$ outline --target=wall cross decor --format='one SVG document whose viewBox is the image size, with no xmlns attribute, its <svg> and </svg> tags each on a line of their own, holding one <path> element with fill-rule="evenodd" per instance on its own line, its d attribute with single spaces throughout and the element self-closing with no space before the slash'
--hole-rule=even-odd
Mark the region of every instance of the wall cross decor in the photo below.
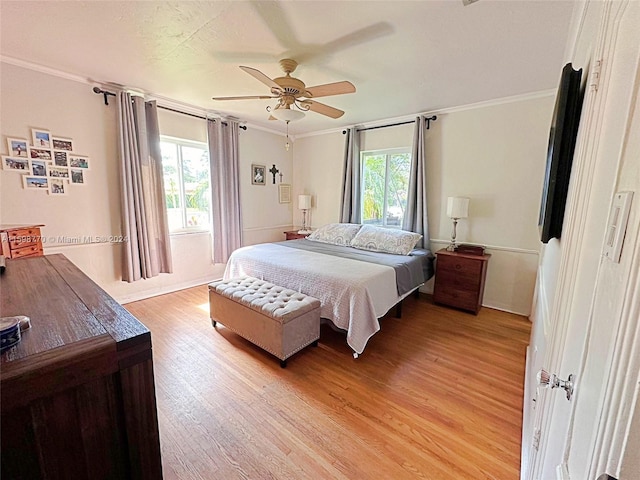
<svg viewBox="0 0 640 480">
<path fill-rule="evenodd" d="M 274 163 L 272 167 L 269 171 L 272 174 L 273 178 L 273 184 L 277 183 L 276 182 L 276 175 L 279 171 L 276 167 Z"/>
</svg>

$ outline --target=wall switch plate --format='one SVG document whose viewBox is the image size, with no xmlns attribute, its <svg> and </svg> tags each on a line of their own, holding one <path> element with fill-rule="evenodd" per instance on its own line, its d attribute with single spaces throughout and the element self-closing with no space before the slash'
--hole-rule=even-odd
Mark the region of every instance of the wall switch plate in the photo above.
<svg viewBox="0 0 640 480">
<path fill-rule="evenodd" d="M 617 192 L 614 196 L 609 217 L 607 228 L 604 248 L 603 253 L 605 257 L 616 263 L 619 263 L 630 210 L 632 200 L 633 196 L 633 192 Z"/>
</svg>

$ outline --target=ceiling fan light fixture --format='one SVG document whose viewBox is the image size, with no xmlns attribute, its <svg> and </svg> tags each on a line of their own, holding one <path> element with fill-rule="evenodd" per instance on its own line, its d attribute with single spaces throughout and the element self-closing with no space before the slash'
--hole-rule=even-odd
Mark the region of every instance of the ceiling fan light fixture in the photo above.
<svg viewBox="0 0 640 480">
<path fill-rule="evenodd" d="M 305 117 L 304 112 L 298 110 L 294 110 L 289 108 L 277 108 L 279 109 L 274 109 L 271 113 L 272 116 L 279 120 L 287 122 L 299 120 Z"/>
</svg>

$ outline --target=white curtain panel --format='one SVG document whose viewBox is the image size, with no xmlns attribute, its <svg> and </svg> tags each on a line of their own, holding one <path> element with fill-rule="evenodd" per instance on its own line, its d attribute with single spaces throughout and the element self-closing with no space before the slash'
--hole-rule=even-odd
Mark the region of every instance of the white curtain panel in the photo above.
<svg viewBox="0 0 640 480">
<path fill-rule="evenodd" d="M 355 127 L 348 129 L 346 134 L 344 160 L 340 223 L 361 223 L 360 188 L 360 174 L 361 170 L 360 161 L 360 134 Z"/>
<path fill-rule="evenodd" d="M 410 176 L 407 203 L 402 228 L 405 230 L 418 233 L 422 235 L 422 239 L 418 242 L 417 247 L 429 248 L 429 234 L 427 208 L 426 169 L 425 142 L 425 125 L 426 121 L 424 116 L 417 116 L 415 123 L 415 128 L 413 140 Z"/>
<path fill-rule="evenodd" d="M 228 120 L 224 121 L 209 119 L 207 125 L 210 162 L 211 185 L 212 237 L 213 263 L 226 263 L 232 252 L 242 246 L 242 223 L 240 197 L 240 183 L 238 143 L 239 125 L 236 121 Z"/>
<path fill-rule="evenodd" d="M 143 98 L 124 92 L 118 92 L 118 122 L 120 143 L 122 224 L 123 234 L 129 240 L 124 243 L 122 280 L 129 282 L 154 277 L 162 273 L 172 273 L 172 263 L 167 216 L 164 193 L 162 164 L 156 102 L 145 102 Z"/>
</svg>

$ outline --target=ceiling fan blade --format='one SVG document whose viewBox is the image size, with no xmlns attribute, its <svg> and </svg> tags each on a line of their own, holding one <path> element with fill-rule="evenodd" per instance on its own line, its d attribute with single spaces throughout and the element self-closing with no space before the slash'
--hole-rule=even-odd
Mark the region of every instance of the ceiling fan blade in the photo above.
<svg viewBox="0 0 640 480">
<path fill-rule="evenodd" d="M 326 96 L 354 93 L 356 90 L 355 86 L 349 81 L 342 81 L 338 82 L 320 85 L 307 88 L 306 89 L 314 98 Z"/>
<path fill-rule="evenodd" d="M 302 102 L 304 105 L 308 105 L 310 110 L 315 112 L 321 114 L 328 116 L 335 119 L 341 117 L 345 112 L 341 110 L 335 108 L 312 100 L 306 100 Z"/>
<path fill-rule="evenodd" d="M 230 100 L 235 100 L 256 99 L 266 99 L 277 98 L 277 96 L 273 96 L 259 95 L 257 96 L 240 96 L 218 97 L 212 97 L 213 100 L 221 101 Z"/>
<path fill-rule="evenodd" d="M 240 66 L 241 69 L 252 76 L 272 89 L 282 90 L 280 86 L 273 80 L 258 70 L 250 67 L 244 66 Z"/>
</svg>

